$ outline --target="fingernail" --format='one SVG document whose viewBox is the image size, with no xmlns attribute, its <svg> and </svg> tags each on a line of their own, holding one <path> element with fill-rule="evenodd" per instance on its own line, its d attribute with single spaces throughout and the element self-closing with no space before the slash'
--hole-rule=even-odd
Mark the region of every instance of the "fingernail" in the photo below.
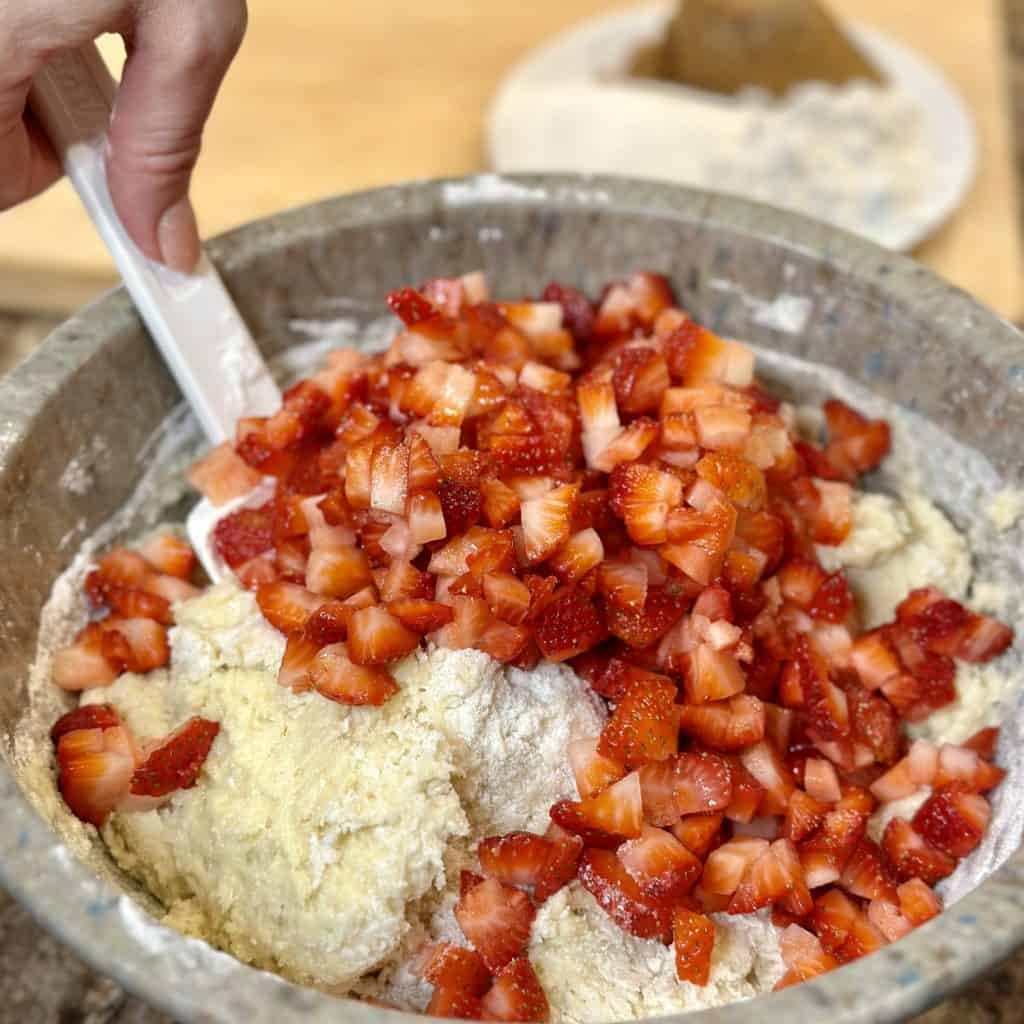
<svg viewBox="0 0 1024 1024">
<path fill-rule="evenodd" d="M 178 201 L 163 214 L 158 225 L 157 236 L 162 262 L 172 269 L 185 273 L 193 272 L 198 262 L 200 254 L 200 243 L 196 218 L 190 202 L 187 197 Z"/>
</svg>

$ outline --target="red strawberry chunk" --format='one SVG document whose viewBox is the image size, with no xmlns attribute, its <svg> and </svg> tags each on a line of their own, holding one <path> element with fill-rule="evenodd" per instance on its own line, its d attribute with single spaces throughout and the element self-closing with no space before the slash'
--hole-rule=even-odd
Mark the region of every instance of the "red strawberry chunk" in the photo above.
<svg viewBox="0 0 1024 1024">
<path fill-rule="evenodd" d="M 342 599 L 372 584 L 373 580 L 366 553 L 352 544 L 328 549 L 312 550 L 307 562 L 304 581 L 308 590 L 315 594 Z"/>
<path fill-rule="evenodd" d="M 783 960 L 788 969 L 782 980 L 776 985 L 776 989 L 780 989 L 809 980 L 834 969 L 839 966 L 838 961 L 824 950 L 818 938 L 797 925 L 793 924 L 787 927 L 780 938 L 780 944 Z"/>
<path fill-rule="evenodd" d="M 246 495 L 261 483 L 262 475 L 246 463 L 234 450 L 229 442 L 224 442 L 192 466 L 187 475 L 190 484 L 194 487 L 215 506 L 221 506 L 236 498 Z"/>
<path fill-rule="evenodd" d="M 715 927 L 710 918 L 678 906 L 673 913 L 673 933 L 677 976 L 679 980 L 705 987 L 710 979 L 711 959 L 715 938 Z"/>
<path fill-rule="evenodd" d="M 555 594 L 538 615 L 535 625 L 535 640 L 543 655 L 549 660 L 558 662 L 567 660 L 590 649 L 603 641 L 607 635 L 603 621 L 589 596 L 580 587 L 564 587 Z"/>
<path fill-rule="evenodd" d="M 908 881 L 899 886 L 897 892 L 900 910 L 905 918 L 915 927 L 919 926 L 939 915 L 942 911 L 942 904 L 937 895 L 919 878 L 915 878 Z"/>
<path fill-rule="evenodd" d="M 913 821 L 913 829 L 932 846 L 957 859 L 967 857 L 980 843 L 991 817 L 991 809 L 987 800 L 982 795 L 959 791 L 955 788 L 945 788 L 933 793 L 915 814 Z"/>
<path fill-rule="evenodd" d="M 440 629 L 453 620 L 454 614 L 450 606 L 421 598 L 402 598 L 388 602 L 387 610 L 412 631 L 425 635 Z"/>
<path fill-rule="evenodd" d="M 119 714 L 113 706 L 105 704 L 95 704 L 91 705 L 82 705 L 63 715 L 50 730 L 50 740 L 56 744 L 62 736 L 70 732 L 84 730 L 102 730 L 122 725 Z"/>
<path fill-rule="evenodd" d="M 880 900 L 886 903 L 895 903 L 897 899 L 896 888 L 889 878 L 883 865 L 881 851 L 875 842 L 867 837 L 863 838 L 844 868 L 840 880 L 841 886 L 849 893 L 867 900 Z"/>
<path fill-rule="evenodd" d="M 784 835 L 794 843 L 800 843 L 820 827 L 829 809 L 828 804 L 820 802 L 801 790 L 795 790 L 790 798 L 787 806 L 784 827 Z"/>
<path fill-rule="evenodd" d="M 473 1020 L 480 1020 L 484 1017 L 481 999 L 462 991 L 439 987 L 434 990 L 424 1014 L 431 1017 Z"/>
<path fill-rule="evenodd" d="M 988 792 L 1002 781 L 1006 774 L 1004 770 L 983 760 L 978 754 L 967 748 L 945 744 L 939 748 L 934 765 L 934 778 L 926 781 L 938 787 L 954 786 L 959 789 L 971 792 Z"/>
<path fill-rule="evenodd" d="M 633 684 L 623 696 L 601 734 L 597 749 L 599 754 L 623 762 L 629 767 L 638 767 L 649 762 L 665 760 L 678 750 L 679 713 L 675 701 L 677 690 L 671 682 L 644 682 Z"/>
<path fill-rule="evenodd" d="M 609 916 L 624 930 L 640 938 L 655 939 L 668 943 L 671 939 L 671 906 L 648 899 L 618 857 L 613 852 L 597 849 L 586 849 L 582 856 L 579 868 L 579 881 Z"/>
<path fill-rule="evenodd" d="M 531 886 L 535 884 L 547 865 L 552 852 L 552 843 L 543 836 L 521 831 L 501 836 L 490 837 L 481 841 L 477 851 L 484 874 L 507 884 L 518 886 Z"/>
<path fill-rule="evenodd" d="M 464 934 L 481 956 L 491 973 L 499 971 L 522 952 L 527 943 L 535 911 L 527 895 L 492 878 L 488 878 L 473 887 L 461 897 L 455 908 L 455 916 Z"/>
<path fill-rule="evenodd" d="M 604 756 L 598 752 L 599 736 L 570 742 L 568 749 L 568 755 L 580 797 L 585 799 L 599 792 L 620 779 L 626 774 L 626 766 L 621 760 Z"/>
<path fill-rule="evenodd" d="M 553 821 L 568 831 L 581 835 L 588 844 L 617 845 L 622 839 L 636 837 L 641 834 L 643 809 L 639 776 L 634 772 L 596 794 L 579 802 L 564 800 L 553 805 L 550 812 Z"/>
<path fill-rule="evenodd" d="M 196 564 L 196 556 L 189 543 L 171 532 L 155 533 L 140 546 L 140 553 L 157 571 L 185 580 L 190 579 Z"/>
<path fill-rule="evenodd" d="M 887 826 L 882 838 L 882 847 L 884 862 L 891 875 L 898 881 L 908 881 L 913 878 L 921 878 L 927 885 L 933 885 L 952 873 L 955 867 L 955 859 L 933 846 L 917 833 L 905 819 L 897 817 L 892 819 Z"/>
<path fill-rule="evenodd" d="M 733 774 L 726 760 L 713 753 L 688 753 L 679 754 L 675 759 L 675 786 L 676 806 L 682 815 L 711 813 L 724 810 L 729 806 L 733 793 Z"/>
<path fill-rule="evenodd" d="M 681 730 L 704 745 L 722 751 L 737 751 L 757 743 L 764 738 L 766 725 L 766 707 L 757 697 L 740 694 L 726 701 L 698 706 L 685 706 L 679 709 Z"/>
<path fill-rule="evenodd" d="M 782 814 L 795 787 L 792 778 L 780 756 L 774 747 L 763 740 L 741 752 L 740 759 L 746 769 L 764 789 L 766 794 L 762 802 L 762 810 L 769 813 Z"/>
<path fill-rule="evenodd" d="M 122 671 L 143 674 L 168 664 L 170 656 L 166 627 L 148 618 L 123 618 L 112 616 L 102 622 L 101 651 L 108 662 Z"/>
<path fill-rule="evenodd" d="M 363 665 L 354 661 L 347 644 L 336 643 L 319 650 L 308 663 L 308 682 L 322 696 L 341 704 L 358 706 L 367 705 L 379 706 L 385 703 L 399 690 L 390 674 L 378 668 Z"/>
<path fill-rule="evenodd" d="M 578 864 L 584 848 L 584 842 L 580 837 L 564 830 L 553 822 L 545 836 L 551 843 L 551 848 L 547 862 L 539 874 L 534 886 L 534 899 L 538 904 L 542 903 L 576 877 Z"/>
<path fill-rule="evenodd" d="M 745 686 L 745 677 L 734 655 L 722 650 L 716 650 L 709 644 L 700 644 L 693 653 L 690 668 L 685 680 L 687 700 L 691 703 L 700 703 L 726 700 L 742 692 Z"/>
<path fill-rule="evenodd" d="M 720 814 L 698 814 L 685 816 L 671 827 L 677 839 L 698 858 L 704 859 L 718 840 L 724 816 Z"/>
<path fill-rule="evenodd" d="M 528 586 L 510 572 L 492 572 L 484 574 L 482 582 L 483 595 L 493 614 L 503 621 L 512 625 L 519 625 L 525 620 L 530 610 L 533 596 Z"/>
<path fill-rule="evenodd" d="M 104 734 L 115 730 L 80 729 L 67 732 L 58 740 L 56 754 L 59 776 L 58 783 L 60 792 L 69 809 L 81 820 L 100 827 L 120 802 L 128 797 L 135 768 L 132 756 L 118 749 L 109 748 L 104 739 Z"/>
<path fill-rule="evenodd" d="M 962 744 L 964 748 L 972 750 L 987 761 L 992 761 L 996 753 L 1000 730 L 995 727 L 988 727 L 982 729 Z"/>
<path fill-rule="evenodd" d="M 273 544 L 273 518 L 271 505 L 259 509 L 243 508 L 220 520 L 214 528 L 212 540 L 216 551 L 230 567 L 234 568 L 267 551 Z"/>
<path fill-rule="evenodd" d="M 665 900 L 674 901 L 688 891 L 700 877 L 703 868 L 700 862 L 672 833 L 644 824 L 640 837 L 623 843 L 618 849 L 617 855 L 629 874 L 639 886 L 644 895 L 651 900 Z"/>
<path fill-rule="evenodd" d="M 357 610 L 350 619 L 348 629 L 348 656 L 356 665 L 369 666 L 382 665 L 400 659 L 418 647 L 421 639 L 418 634 L 404 626 L 401 621 L 383 606 L 375 606 Z"/>
<path fill-rule="evenodd" d="M 444 942 L 428 944 L 417 955 L 413 964 L 414 973 L 436 987 L 463 992 L 473 996 L 481 996 L 490 988 L 491 976 L 480 955 L 474 950 Z"/>
<path fill-rule="evenodd" d="M 542 987 L 528 959 L 524 955 L 513 960 L 497 973 L 492 987 L 482 999 L 484 1019 L 519 1022 L 547 1021 L 550 1012 L 547 999 Z"/>
<path fill-rule="evenodd" d="M 324 598 L 315 594 L 298 585 L 276 581 L 261 585 L 257 591 L 256 600 L 265 619 L 277 629 L 286 634 L 294 634 L 302 631 L 312 614 L 324 602 Z"/>
<path fill-rule="evenodd" d="M 135 795 L 157 797 L 164 796 L 178 789 L 186 789 L 194 786 L 220 728 L 218 723 L 196 716 L 190 719 L 161 742 L 134 771 L 131 780 L 131 792 Z"/>
<path fill-rule="evenodd" d="M 824 948 L 840 962 L 849 962 L 874 952 L 886 945 L 886 939 L 859 908 L 839 890 L 832 890 L 817 898 L 815 903 L 812 924 Z"/>
<path fill-rule="evenodd" d="M 728 841 L 711 852 L 705 863 L 700 886 L 707 892 L 727 896 L 734 894 L 741 884 L 749 867 L 771 848 L 767 840 L 751 837 L 739 837 Z"/>
<path fill-rule="evenodd" d="M 819 832 L 799 845 L 800 858 L 807 884 L 812 889 L 837 881 L 865 835 L 866 816 L 852 809 L 837 809 L 827 814 Z"/>
</svg>

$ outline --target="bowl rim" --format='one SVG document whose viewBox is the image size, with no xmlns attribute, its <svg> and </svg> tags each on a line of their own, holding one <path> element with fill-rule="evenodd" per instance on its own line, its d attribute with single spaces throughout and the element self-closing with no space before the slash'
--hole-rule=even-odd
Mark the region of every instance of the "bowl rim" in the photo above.
<svg viewBox="0 0 1024 1024">
<path fill-rule="evenodd" d="M 984 332 L 990 358 L 1024 353 L 1021 335 L 1010 324 L 917 263 L 848 234 L 800 216 L 747 201 L 676 186 L 615 177 L 562 174 L 480 175 L 406 183 L 322 200 L 246 224 L 218 237 L 208 246 L 213 260 L 225 271 L 243 267 L 252 256 L 308 242 L 342 224 L 376 223 L 457 208 L 505 205 L 643 213 L 751 237 L 828 262 L 840 273 L 877 288 L 936 323 Z M 98 877 L 68 849 L 26 799 L 5 763 L 0 771 L 0 882 L 45 928 L 89 964 L 157 1008 L 183 1021 L 230 1022 L 244 1017 L 255 1024 L 347 1020 L 370 1024 L 391 1011 L 305 989 L 248 965 L 161 924 L 128 894 Z M 757 1006 L 767 1024 L 827 1017 L 831 1024 L 885 1024 L 924 1011 L 1024 945 L 1024 853 L 1023 849 L 940 917 L 893 946 L 808 983 L 760 998 Z M 70 375 L 121 330 L 139 329 L 128 295 L 120 287 L 96 300 L 53 332 L 40 348 L 0 383 L 0 471 L 9 466 L 47 402 Z M 750 1019 L 748 1003 L 685 1014 L 688 1024 L 740 1024 Z"/>
</svg>

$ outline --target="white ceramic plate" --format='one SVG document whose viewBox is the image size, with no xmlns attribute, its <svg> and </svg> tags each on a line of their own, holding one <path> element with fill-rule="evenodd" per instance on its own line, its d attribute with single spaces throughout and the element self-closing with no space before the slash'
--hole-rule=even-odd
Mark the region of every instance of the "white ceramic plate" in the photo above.
<svg viewBox="0 0 1024 1024">
<path fill-rule="evenodd" d="M 679 145 L 665 126 L 680 120 L 681 101 L 730 107 L 731 100 L 677 85 L 624 79 L 623 73 L 638 46 L 659 39 L 675 5 L 663 2 L 656 5 L 629 9 L 591 20 L 535 49 L 506 77 L 489 115 L 488 136 L 491 165 L 499 172 L 534 171 L 606 171 L 621 166 L 621 156 L 602 151 L 603 128 L 609 116 L 628 124 L 629 139 L 636 139 L 637 165 L 629 167 L 629 174 L 691 184 L 682 173 L 673 174 L 669 149 Z M 925 187 L 913 203 L 857 225 L 858 232 L 891 249 L 910 250 L 938 228 L 962 203 L 975 174 L 977 150 L 972 122 L 963 101 L 939 70 L 913 51 L 876 30 L 850 24 L 850 35 L 882 70 L 909 95 L 924 115 L 923 143 L 932 172 Z M 580 138 L 581 123 L 586 124 L 586 146 L 571 143 Z M 601 105 L 596 105 L 593 85 L 601 81 Z M 622 132 L 608 144 L 619 146 Z"/>
</svg>

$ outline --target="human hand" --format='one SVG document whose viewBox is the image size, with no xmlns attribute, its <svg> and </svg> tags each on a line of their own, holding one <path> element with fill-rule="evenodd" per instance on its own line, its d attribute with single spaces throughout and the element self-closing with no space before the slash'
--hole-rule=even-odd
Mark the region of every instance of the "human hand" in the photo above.
<svg viewBox="0 0 1024 1024">
<path fill-rule="evenodd" d="M 0 211 L 42 192 L 61 175 L 59 160 L 44 133 L 26 106 L 31 80 L 53 54 L 88 43 L 104 32 L 118 32 L 125 40 L 127 58 L 108 134 L 107 173 L 113 205 L 127 230 L 144 254 L 183 272 L 193 270 L 200 253 L 198 229 L 188 194 L 191 175 L 200 151 L 201 135 L 221 82 L 243 39 L 247 14 L 244 0 L 0 0 Z"/>
</svg>

